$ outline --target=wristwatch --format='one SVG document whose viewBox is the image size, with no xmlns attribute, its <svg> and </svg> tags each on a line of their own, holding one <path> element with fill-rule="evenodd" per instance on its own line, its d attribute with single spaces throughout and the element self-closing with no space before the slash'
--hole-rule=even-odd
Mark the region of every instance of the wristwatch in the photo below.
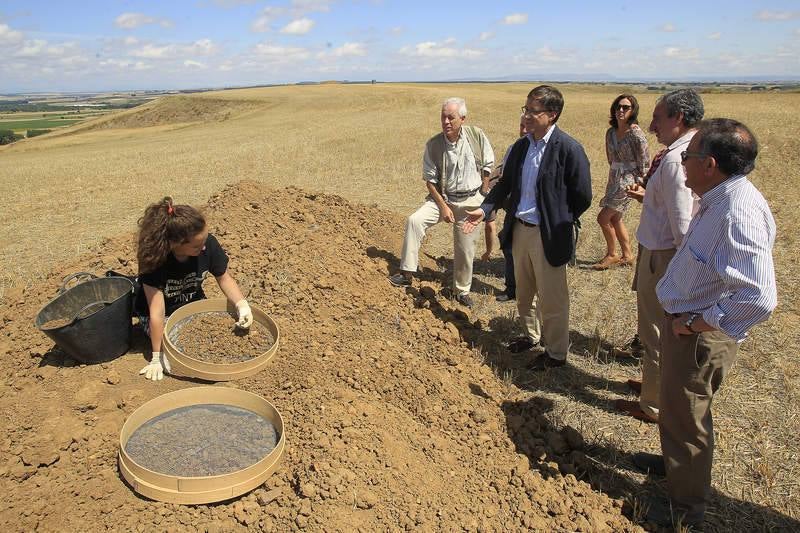
<svg viewBox="0 0 800 533">
<path fill-rule="evenodd" d="M 697 318 L 701 316 L 700 314 L 694 313 L 690 313 L 688 318 L 684 324 L 687 329 L 692 333 L 698 333 L 698 332 L 692 329 L 692 325 Z"/>
</svg>

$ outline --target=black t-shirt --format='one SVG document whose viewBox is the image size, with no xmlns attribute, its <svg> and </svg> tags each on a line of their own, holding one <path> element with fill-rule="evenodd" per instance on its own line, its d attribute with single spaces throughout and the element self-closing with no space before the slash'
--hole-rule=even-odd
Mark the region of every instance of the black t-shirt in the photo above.
<svg viewBox="0 0 800 533">
<path fill-rule="evenodd" d="M 217 278 L 227 271 L 228 257 L 214 236 L 209 234 L 202 252 L 197 257 L 191 256 L 184 262 L 179 262 L 171 252 L 165 263 L 155 271 L 150 273 L 140 274 L 139 281 L 142 285 L 148 285 L 163 291 L 167 316 L 171 315 L 175 310 L 188 303 L 206 298 L 201 285 L 209 272 Z M 139 310 L 147 315 L 147 306 L 145 300 L 143 309 Z"/>
</svg>

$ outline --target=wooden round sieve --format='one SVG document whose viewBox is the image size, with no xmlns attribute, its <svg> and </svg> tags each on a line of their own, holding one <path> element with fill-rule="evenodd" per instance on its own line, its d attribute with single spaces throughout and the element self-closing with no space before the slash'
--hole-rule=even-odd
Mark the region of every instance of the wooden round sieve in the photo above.
<svg viewBox="0 0 800 533">
<path fill-rule="evenodd" d="M 118 461 L 121 474 L 135 492 L 152 499 L 165 502 L 183 504 L 204 504 L 234 498 L 259 486 L 276 470 L 285 450 L 285 436 L 283 419 L 275 407 L 262 397 L 246 391 L 226 387 L 200 386 L 164 394 L 149 401 L 133 412 L 123 425 L 120 436 Z M 262 417 L 273 425 L 278 435 L 277 443 L 274 449 L 257 462 L 241 470 L 220 475 L 197 477 L 180 477 L 157 472 L 137 464 L 126 452 L 126 445 L 129 439 L 138 428 L 155 417 L 178 408 L 204 404 L 219 404 L 245 409 Z"/>
</svg>

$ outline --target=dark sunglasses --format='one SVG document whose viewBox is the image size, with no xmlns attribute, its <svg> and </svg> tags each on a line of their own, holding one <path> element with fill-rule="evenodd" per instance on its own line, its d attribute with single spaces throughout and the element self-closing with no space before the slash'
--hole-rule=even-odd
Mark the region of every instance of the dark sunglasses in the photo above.
<svg viewBox="0 0 800 533">
<path fill-rule="evenodd" d="M 682 151 L 680 154 L 681 162 L 684 163 L 690 158 L 694 157 L 695 158 L 705 158 L 709 156 L 709 154 L 701 152 Z"/>
<path fill-rule="evenodd" d="M 630 105 L 621 105 L 619 104 L 615 106 L 615 109 L 624 111 L 628 111 L 632 109 L 632 106 Z"/>
</svg>

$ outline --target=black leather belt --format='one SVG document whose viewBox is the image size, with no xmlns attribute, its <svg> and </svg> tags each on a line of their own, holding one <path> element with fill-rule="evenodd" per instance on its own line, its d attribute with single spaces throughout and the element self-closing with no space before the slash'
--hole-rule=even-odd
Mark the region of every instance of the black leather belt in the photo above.
<svg viewBox="0 0 800 533">
<path fill-rule="evenodd" d="M 523 225 L 529 227 L 537 227 L 537 224 L 535 224 L 531 223 L 519 218 L 518 218 L 515 220 Z"/>
</svg>

